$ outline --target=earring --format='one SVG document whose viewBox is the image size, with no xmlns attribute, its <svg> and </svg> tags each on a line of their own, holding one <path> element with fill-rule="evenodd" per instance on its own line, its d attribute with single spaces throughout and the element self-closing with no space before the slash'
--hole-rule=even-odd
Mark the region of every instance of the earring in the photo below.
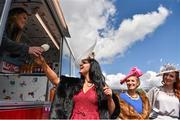
<svg viewBox="0 0 180 120">
<path fill-rule="evenodd" d="M 164 80 L 161 81 L 162 85 L 166 84 L 165 83 Z"/>
</svg>

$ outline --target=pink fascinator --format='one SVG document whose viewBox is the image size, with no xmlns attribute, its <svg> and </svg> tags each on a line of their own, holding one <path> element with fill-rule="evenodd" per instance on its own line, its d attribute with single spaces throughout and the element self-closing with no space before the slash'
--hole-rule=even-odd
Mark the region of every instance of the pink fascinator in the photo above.
<svg viewBox="0 0 180 120">
<path fill-rule="evenodd" d="M 127 79 L 128 78 L 131 76 L 136 76 L 138 79 L 141 75 L 142 77 L 143 72 L 142 74 L 141 70 L 136 67 L 132 67 L 134 68 L 131 68 L 130 72 L 128 74 L 125 78 L 120 81 L 120 84 L 123 84 Z"/>
</svg>

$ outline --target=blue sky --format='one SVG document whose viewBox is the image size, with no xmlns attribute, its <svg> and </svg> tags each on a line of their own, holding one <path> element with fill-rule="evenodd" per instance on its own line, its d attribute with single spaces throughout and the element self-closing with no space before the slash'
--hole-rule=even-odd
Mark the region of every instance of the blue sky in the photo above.
<svg viewBox="0 0 180 120">
<path fill-rule="evenodd" d="M 106 77 L 108 82 L 111 86 L 115 88 L 119 88 L 119 79 L 123 78 L 127 74 L 131 67 L 136 66 L 140 68 L 144 73 L 142 85 L 143 87 L 147 87 L 160 84 L 160 79 L 155 76 L 158 71 L 159 73 L 160 67 L 164 64 L 169 63 L 173 63 L 179 68 L 180 55 L 178 51 L 180 51 L 180 40 L 179 42 L 180 34 L 180 0 L 97 0 L 67 0 L 65 1 L 61 1 L 61 3 L 66 21 L 71 35 L 71 37 L 68 41 L 72 50 L 73 50 L 75 57 L 79 59 L 81 55 L 82 56 L 86 56 L 91 50 L 95 51 L 96 58 L 101 64 L 102 70 Z M 93 46 L 95 42 L 97 46 Z M 95 49 L 88 49 L 93 48 Z"/>
</svg>

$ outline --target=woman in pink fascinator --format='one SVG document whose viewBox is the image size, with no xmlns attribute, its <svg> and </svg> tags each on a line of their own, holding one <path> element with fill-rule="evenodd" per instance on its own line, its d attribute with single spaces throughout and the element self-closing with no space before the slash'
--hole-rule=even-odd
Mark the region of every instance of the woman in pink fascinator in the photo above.
<svg viewBox="0 0 180 120">
<path fill-rule="evenodd" d="M 137 92 L 137 88 L 138 88 L 140 84 L 140 80 L 139 77 L 143 75 L 142 74 L 141 70 L 136 67 L 133 67 L 125 78 L 120 81 L 121 85 L 122 84 L 126 82 L 127 88 L 128 90 L 125 92 L 120 93 L 118 97 L 119 97 L 120 107 L 121 111 L 119 115 L 119 118 L 122 119 L 147 119 L 149 117 L 150 111 L 150 105 L 147 97 L 144 92 Z"/>
</svg>

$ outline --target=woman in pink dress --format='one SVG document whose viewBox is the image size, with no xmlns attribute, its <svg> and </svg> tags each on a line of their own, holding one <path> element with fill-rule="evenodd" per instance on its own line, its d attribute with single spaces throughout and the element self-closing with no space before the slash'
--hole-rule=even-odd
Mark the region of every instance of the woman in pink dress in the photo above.
<svg viewBox="0 0 180 120">
<path fill-rule="evenodd" d="M 81 77 L 79 78 L 70 77 L 62 76 L 59 78 L 54 71 L 51 70 L 51 69 L 46 63 L 43 57 L 41 56 L 34 61 L 40 65 L 41 65 L 45 72 L 47 76 L 57 87 L 56 92 L 53 103 L 52 104 L 50 118 L 53 119 L 106 119 L 110 118 L 114 119 L 118 116 L 120 111 L 118 99 L 112 92 L 112 90 L 107 86 L 105 82 L 105 78 L 102 73 L 101 70 L 99 63 L 92 57 L 88 57 L 88 58 L 82 60 L 80 66 L 80 73 Z"/>
</svg>

